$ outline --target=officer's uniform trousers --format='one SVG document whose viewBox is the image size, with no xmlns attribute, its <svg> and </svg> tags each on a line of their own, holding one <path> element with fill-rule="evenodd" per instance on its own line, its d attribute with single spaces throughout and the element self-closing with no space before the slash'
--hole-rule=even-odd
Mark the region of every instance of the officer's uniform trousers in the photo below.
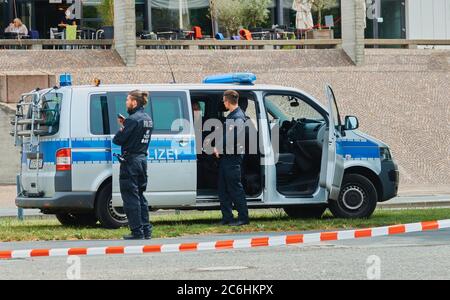
<svg viewBox="0 0 450 300">
<path fill-rule="evenodd" d="M 147 190 L 148 175 L 147 177 L 147 156 L 142 154 L 136 155 L 129 154 L 126 158 L 126 162 L 122 163 L 120 169 L 120 188 L 122 197 L 124 204 L 124 209 L 128 219 L 130 228 L 133 233 L 139 235 L 143 233 L 151 233 L 152 229 L 150 222 L 148 210 L 148 202 L 143 193 Z"/>
</svg>

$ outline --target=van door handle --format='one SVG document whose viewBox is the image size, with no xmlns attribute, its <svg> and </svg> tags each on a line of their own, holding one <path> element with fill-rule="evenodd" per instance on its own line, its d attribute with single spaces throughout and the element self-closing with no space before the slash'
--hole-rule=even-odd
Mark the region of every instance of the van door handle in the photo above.
<svg viewBox="0 0 450 300">
<path fill-rule="evenodd" d="M 189 144 L 189 140 L 180 140 L 179 143 L 180 147 L 185 147 Z"/>
</svg>

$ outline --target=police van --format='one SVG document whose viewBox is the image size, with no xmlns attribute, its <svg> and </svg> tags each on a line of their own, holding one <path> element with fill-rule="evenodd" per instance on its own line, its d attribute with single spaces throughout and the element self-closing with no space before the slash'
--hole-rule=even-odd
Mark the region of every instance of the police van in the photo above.
<svg viewBox="0 0 450 300">
<path fill-rule="evenodd" d="M 204 123 L 211 119 L 224 120 L 226 113 L 222 101 L 223 91 L 233 89 L 240 93 L 240 105 L 255 128 L 258 151 L 244 156 L 243 179 L 249 208 L 282 208 L 292 218 L 320 218 L 328 207 L 333 215 L 340 218 L 366 218 L 372 215 L 378 203 L 390 200 L 398 194 L 399 172 L 388 145 L 358 130 L 359 124 L 357 117 L 348 116 L 342 121 L 332 87 L 326 86 L 328 106 L 324 106 L 312 96 L 298 89 L 271 85 L 255 85 L 256 75 L 240 73 L 208 77 L 200 84 L 134 85 L 101 85 L 99 81 L 91 86 L 72 86 L 70 74 L 61 75 L 59 87 L 23 94 L 17 106 L 17 114 L 12 122 L 15 144 L 22 149 L 20 173 L 17 178 L 19 190 L 16 203 L 19 208 L 40 210 L 45 214 L 54 214 L 63 225 L 92 225 L 98 222 L 105 228 L 117 228 L 128 225 L 119 188 L 119 163 L 115 155 L 121 149 L 111 141 L 118 129 L 117 114 L 126 115 L 125 99 L 130 91 L 137 89 L 149 92 L 150 96 L 146 111 L 154 120 L 154 130 L 148 156 L 149 185 L 146 194 L 151 209 L 210 210 L 219 209 L 217 187 L 218 163 L 214 156 L 196 151 L 212 131 L 211 127 L 199 133 L 195 130 L 192 104 L 197 103 L 201 109 L 201 118 Z"/>
</svg>

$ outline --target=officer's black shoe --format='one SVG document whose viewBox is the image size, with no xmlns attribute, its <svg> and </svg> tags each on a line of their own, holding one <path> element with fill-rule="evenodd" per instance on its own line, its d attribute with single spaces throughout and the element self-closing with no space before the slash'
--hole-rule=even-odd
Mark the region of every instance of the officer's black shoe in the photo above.
<svg viewBox="0 0 450 300">
<path fill-rule="evenodd" d="M 122 238 L 125 240 L 142 240 L 144 239 L 144 235 L 139 235 L 129 234 L 131 235 L 127 235 Z"/>
<path fill-rule="evenodd" d="M 144 235 L 144 239 L 147 240 L 151 240 L 152 238 L 152 234 L 150 233 L 145 233 Z"/>
<path fill-rule="evenodd" d="M 248 225 L 251 223 L 248 221 L 238 221 L 236 222 L 230 223 L 229 225 L 233 227 L 238 227 Z"/>
<path fill-rule="evenodd" d="M 227 226 L 235 222 L 233 221 L 222 220 L 219 224 L 221 226 Z"/>
</svg>

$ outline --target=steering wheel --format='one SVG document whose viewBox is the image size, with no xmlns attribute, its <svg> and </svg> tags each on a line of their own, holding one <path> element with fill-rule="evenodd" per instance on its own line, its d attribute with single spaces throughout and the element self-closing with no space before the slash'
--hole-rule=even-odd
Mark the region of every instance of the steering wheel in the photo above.
<svg viewBox="0 0 450 300">
<path fill-rule="evenodd" d="M 303 134 L 304 126 L 302 122 L 301 121 L 293 120 L 292 123 L 292 125 L 287 134 L 288 136 L 289 142 L 294 142 L 294 143 L 302 138 Z"/>
</svg>

